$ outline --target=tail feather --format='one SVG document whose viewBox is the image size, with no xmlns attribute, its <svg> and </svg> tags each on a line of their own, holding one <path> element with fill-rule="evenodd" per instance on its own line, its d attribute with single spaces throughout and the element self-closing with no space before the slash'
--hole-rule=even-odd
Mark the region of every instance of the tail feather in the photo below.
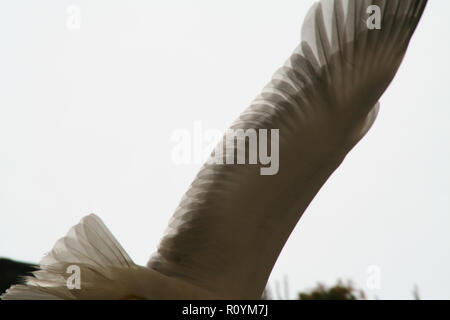
<svg viewBox="0 0 450 320">
<path fill-rule="evenodd" d="M 71 228 L 65 237 L 58 240 L 51 251 L 43 257 L 39 264 L 39 270 L 32 273 L 35 277 L 24 277 L 26 285 L 15 285 L 8 289 L 1 299 L 67 299 L 86 298 L 118 299 L 128 294 L 125 281 L 121 286 L 119 279 L 130 270 L 138 268 L 99 218 L 92 214 L 83 218 L 80 223 Z M 81 290 L 75 286 L 71 286 L 67 283 L 75 281 L 71 276 L 79 272 Z"/>
<path fill-rule="evenodd" d="M 23 285 L 13 285 L 8 289 L 6 293 L 1 296 L 1 300 L 63 300 L 57 296 L 47 292 L 38 287 Z"/>
<path fill-rule="evenodd" d="M 66 236 L 57 241 L 51 252 L 49 253 L 40 261 L 40 265 L 46 265 L 50 266 L 58 262 L 64 261 L 75 263 L 83 263 L 94 266 L 126 267 L 130 267 L 134 265 L 132 260 L 103 223 L 94 213 L 83 218 L 80 223 L 71 228 Z"/>
</svg>

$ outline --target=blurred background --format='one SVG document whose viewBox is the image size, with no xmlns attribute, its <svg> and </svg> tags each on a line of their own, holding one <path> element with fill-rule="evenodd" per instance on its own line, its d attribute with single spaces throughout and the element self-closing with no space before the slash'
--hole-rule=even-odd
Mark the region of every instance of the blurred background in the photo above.
<svg viewBox="0 0 450 320">
<path fill-rule="evenodd" d="M 196 161 L 181 165 L 173 162 L 173 132 L 181 129 L 192 133 L 196 122 L 205 130 L 224 130 L 250 103 L 299 42 L 301 24 L 313 0 L 245 1 L 168 0 L 164 1 L 17 1 L 0 2 L 0 192 L 0 256 L 35 263 L 83 216 L 93 212 L 99 215 L 137 264 L 144 264 L 155 249 L 170 217 L 201 165 Z M 430 1 L 396 78 L 381 100 L 381 110 L 375 125 L 324 186 L 300 221 L 280 255 L 269 282 L 272 292 L 279 283 L 282 298 L 297 298 L 299 292 L 310 292 L 320 280 L 329 289 L 339 279 L 348 280 L 369 299 L 411 299 L 416 285 L 422 299 L 450 299 L 450 128 L 449 91 L 450 55 L 450 1 Z M 211 141 L 205 139 L 201 148 L 207 148 Z"/>
</svg>

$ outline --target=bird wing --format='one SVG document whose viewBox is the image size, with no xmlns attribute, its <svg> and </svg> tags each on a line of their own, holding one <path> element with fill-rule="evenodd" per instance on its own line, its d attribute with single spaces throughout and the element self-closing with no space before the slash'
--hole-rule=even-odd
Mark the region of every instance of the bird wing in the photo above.
<svg viewBox="0 0 450 320">
<path fill-rule="evenodd" d="M 339 165 L 350 150 L 367 132 L 375 119 L 378 111 L 378 100 L 390 83 L 395 75 L 426 4 L 426 0 L 323 0 L 313 5 L 304 22 L 301 42 L 287 61 L 276 73 L 262 92 L 232 125 L 230 129 L 279 129 L 279 168 L 270 174 L 261 174 L 260 166 L 252 164 L 221 165 L 210 161 L 203 166 L 177 208 L 155 254 L 149 259 L 148 266 L 168 276 L 177 277 L 203 288 L 213 291 L 223 298 L 259 298 L 281 249 L 304 211 L 330 175 Z M 381 29 L 369 29 L 368 19 L 376 13 L 376 5 L 380 9 Z M 236 158 L 235 151 L 227 147 L 224 152 L 221 146 L 211 155 L 212 159 L 221 156 Z M 248 149 L 250 139 L 241 139 Z"/>
</svg>

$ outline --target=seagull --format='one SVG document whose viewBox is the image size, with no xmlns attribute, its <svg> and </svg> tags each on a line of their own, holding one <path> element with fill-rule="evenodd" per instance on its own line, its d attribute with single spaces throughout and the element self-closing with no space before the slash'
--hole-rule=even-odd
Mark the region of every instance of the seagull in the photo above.
<svg viewBox="0 0 450 320">
<path fill-rule="evenodd" d="M 294 51 L 250 105 L 231 125 L 230 129 L 279 130 L 279 170 L 274 174 L 263 175 L 254 164 L 226 165 L 208 161 L 204 164 L 175 211 L 156 251 L 145 266 L 136 265 L 101 220 L 94 214 L 86 216 L 55 244 L 52 250 L 42 258 L 33 276 L 25 277 L 24 283 L 10 287 L 0 298 L 6 299 L 260 299 L 272 269 L 285 243 L 305 210 L 332 173 L 337 169 L 351 149 L 364 137 L 376 119 L 380 107 L 379 100 L 395 76 L 428 0 L 320 0 L 313 5 L 305 18 L 301 32 L 301 41 Z M 227 148 L 223 155 L 234 158 L 234 151 Z"/>
</svg>

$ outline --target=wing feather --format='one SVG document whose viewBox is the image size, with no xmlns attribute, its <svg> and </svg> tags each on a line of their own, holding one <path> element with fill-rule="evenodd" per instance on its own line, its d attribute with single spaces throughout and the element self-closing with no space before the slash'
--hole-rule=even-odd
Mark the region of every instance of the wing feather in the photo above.
<svg viewBox="0 0 450 320">
<path fill-rule="evenodd" d="M 148 266 L 166 275 L 175 276 L 216 293 L 223 298 L 259 298 L 281 249 L 304 211 L 322 186 L 352 148 L 367 132 L 375 120 L 379 108 L 378 100 L 392 80 L 402 60 L 409 42 L 426 4 L 426 0 L 323 0 L 313 5 L 307 15 L 302 30 L 302 41 L 288 60 L 277 72 L 262 92 L 232 125 L 231 129 L 279 129 L 280 139 L 279 147 L 280 161 L 278 175 L 262 176 L 257 165 L 233 165 L 205 164 L 178 206 L 156 253 L 151 257 Z M 366 24 L 368 5 L 379 5 L 382 15 L 382 30 L 369 30 Z M 235 158 L 234 149 L 227 148 L 223 153 L 227 157 Z"/>
</svg>

